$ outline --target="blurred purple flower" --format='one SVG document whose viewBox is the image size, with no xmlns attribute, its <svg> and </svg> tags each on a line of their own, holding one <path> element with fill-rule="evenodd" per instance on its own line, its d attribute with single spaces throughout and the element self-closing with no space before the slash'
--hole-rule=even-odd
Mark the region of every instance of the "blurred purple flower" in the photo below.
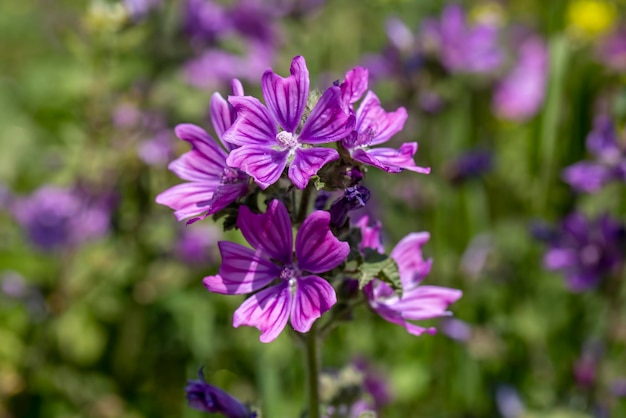
<svg viewBox="0 0 626 418">
<path fill-rule="evenodd" d="M 455 318 L 446 318 L 441 321 L 440 329 L 443 333 L 449 337 L 455 340 L 463 342 L 469 340 L 472 333 L 472 329 L 470 325 L 463 321 Z"/>
<path fill-rule="evenodd" d="M 608 36 L 603 40 L 600 43 L 597 50 L 599 58 L 606 66 L 616 71 L 621 72 L 626 71 L 626 28 L 622 27 L 617 30 Z"/>
<path fill-rule="evenodd" d="M 550 243 L 550 248 L 544 257 L 544 264 L 547 269 L 559 271 L 564 274 L 570 289 L 575 292 L 585 291 L 596 286 L 603 277 L 613 272 L 615 268 L 623 262 L 626 233 L 626 226 L 606 215 L 591 221 L 580 214 L 575 213 L 568 216 L 561 224 Z"/>
<path fill-rule="evenodd" d="M 520 418 L 525 413 L 525 408 L 518 392 L 514 387 L 506 385 L 500 385 L 496 390 L 496 403 L 500 413 L 503 418 Z"/>
<path fill-rule="evenodd" d="M 562 176 L 565 182 L 578 191 L 591 193 L 600 190 L 603 186 L 612 181 L 619 181 L 626 182 L 626 149 L 619 143 L 615 125 L 608 116 L 601 115 L 594 120 L 594 127 L 587 137 L 586 141 L 587 149 L 595 157 L 595 161 L 581 161 L 566 168 L 563 172 Z"/>
<path fill-rule="evenodd" d="M 132 127 L 138 125 L 142 117 L 142 113 L 141 112 L 136 105 L 129 103 L 122 103 L 114 109 L 114 112 L 112 118 L 113 125 L 118 128 L 127 128 Z"/>
<path fill-rule="evenodd" d="M 277 337 L 289 320 L 295 330 L 303 333 L 309 331 L 314 321 L 336 303 L 336 295 L 332 286 L 324 279 L 316 275 L 331 270 L 341 264 L 349 254 L 349 245 L 333 236 L 329 228 L 330 214 L 325 211 L 315 211 L 304 220 L 295 239 L 296 262 L 293 257 L 293 239 L 292 224 L 287 210 L 282 202 L 274 200 L 269 203 L 266 214 L 253 214 L 245 205 L 240 208 L 237 225 L 253 250 L 235 243 L 223 241 L 218 242 L 222 260 L 218 276 L 207 276 L 202 282 L 209 291 L 230 295 L 257 292 L 247 299 L 234 313 L 233 327 L 244 325 L 253 326 L 261 331 L 260 342 L 271 342 Z M 277 278 L 279 282 L 270 286 Z"/>
<path fill-rule="evenodd" d="M 405 170 L 426 174 L 430 173 L 430 168 L 416 166 L 413 158 L 417 150 L 417 142 L 403 143 L 399 149 L 385 148 L 370 148 L 375 145 L 379 145 L 390 140 L 392 136 L 401 131 L 407 118 L 406 109 L 402 107 L 393 112 L 387 113 L 381 106 L 378 98 L 371 90 L 365 94 L 368 84 L 368 71 L 361 67 L 356 67 L 348 72 L 345 77 L 345 81 L 340 85 L 343 97 L 343 105 L 355 113 L 356 119 L 354 131 L 341 142 L 353 159 L 361 163 L 373 166 L 391 173 L 397 173 Z M 351 108 L 361 97 L 366 94 L 355 112 Z"/>
<path fill-rule="evenodd" d="M 42 250 L 51 251 L 65 248 L 78 246 L 87 241 L 100 238 L 108 232 L 110 220 L 111 205 L 110 198 L 103 196 L 93 196 L 79 189 L 68 189 L 52 186 L 43 186 L 28 197 L 18 197 L 12 202 L 11 211 L 19 224 L 24 228 L 31 243 Z"/>
<path fill-rule="evenodd" d="M 388 380 L 367 361 L 361 357 L 354 360 L 354 365 L 357 370 L 363 374 L 363 388 L 366 394 L 368 394 L 372 401 L 368 404 L 369 409 L 379 411 L 386 405 L 392 401 L 392 394 Z"/>
<path fill-rule="evenodd" d="M 249 40 L 266 45 L 270 45 L 274 44 L 277 36 L 273 23 L 275 18 L 279 15 L 279 11 L 275 6 L 266 0 L 239 0 L 233 7 L 229 9 L 229 19 L 232 23 L 234 29 L 240 34 Z"/>
<path fill-rule="evenodd" d="M 186 223 L 192 223 L 209 215 L 220 211 L 248 192 L 248 177 L 241 171 L 226 164 L 228 153 L 234 149 L 233 145 L 222 141 L 224 133 L 233 123 L 236 118 L 236 114 L 226 101 L 219 93 L 215 93 L 211 99 L 210 112 L 213 125 L 218 137 L 226 150 L 222 149 L 211 136 L 199 127 L 189 124 L 178 125 L 175 130 L 178 137 L 192 144 L 192 150 L 184 154 L 169 165 L 169 169 L 188 182 L 173 187 L 163 192 L 156 197 L 156 202 L 169 207 L 175 210 L 174 214 L 178 220 L 192 218 Z M 233 80 L 233 95 L 238 96 L 243 95 L 243 89 L 238 80 Z"/>
<path fill-rule="evenodd" d="M 477 149 L 477 150 L 468 151 L 458 157 L 448 165 L 446 174 L 452 183 L 458 184 L 473 178 L 477 178 L 490 171 L 493 167 L 493 153 L 488 150 Z"/>
<path fill-rule="evenodd" d="M 201 368 L 198 373 L 199 380 L 189 380 L 185 389 L 189 406 L 197 410 L 209 413 L 217 413 L 221 414 L 227 418 L 254 418 L 258 415 L 250 411 L 248 407 L 224 391 L 207 383 L 206 382 Z"/>
<path fill-rule="evenodd" d="M 622 377 L 617 379 L 613 380 L 610 386 L 610 390 L 613 395 L 614 396 L 622 398 L 626 397 L 626 378 Z"/>
<path fill-rule="evenodd" d="M 578 385 L 584 388 L 590 388 L 595 383 L 598 371 L 599 363 L 604 353 L 604 344 L 598 340 L 587 340 L 582 349 L 582 353 L 575 363 L 573 371 L 575 380 Z"/>
<path fill-rule="evenodd" d="M 439 56 L 444 67 L 451 72 L 484 73 L 490 73 L 496 70 L 503 64 L 503 53 L 499 44 L 499 31 L 495 25 L 487 23 L 480 23 L 472 27 L 468 26 L 463 9 L 457 5 L 450 5 L 445 8 L 439 21 L 430 19 L 423 22 L 422 31 L 422 41 L 427 50 L 434 50 Z"/>
<path fill-rule="evenodd" d="M 183 18 L 183 28 L 185 32 L 191 39 L 192 43 L 197 45 L 208 44 L 212 44 L 219 36 L 223 36 L 232 29 L 232 23 L 225 8 L 217 2 L 210 0 L 187 0 L 184 7 Z"/>
<path fill-rule="evenodd" d="M 190 264 L 209 264 L 215 261 L 211 249 L 217 247 L 217 242 L 221 236 L 220 230 L 213 225 L 201 226 L 203 227 L 187 226 L 183 231 L 177 242 L 175 250 L 177 255 L 181 260 Z"/>
<path fill-rule="evenodd" d="M 497 84 L 493 99 L 493 106 L 496 114 L 502 118 L 517 121 L 525 121 L 537 113 L 544 101 L 548 72 L 548 52 L 546 44 L 541 38 L 534 36 L 526 39 L 518 47 L 518 55 L 516 64 L 510 73 Z"/>
<path fill-rule="evenodd" d="M 171 133 L 168 131 L 162 131 L 157 133 L 150 139 L 140 141 L 137 147 L 137 152 L 140 158 L 145 164 L 155 166 L 161 166 L 167 163 L 173 157 L 173 148 L 170 137 Z"/>
<path fill-rule="evenodd" d="M 437 330 L 433 327 L 425 328 L 409 322 L 411 320 L 423 320 L 452 315 L 446 308 L 463 296 L 460 290 L 436 286 L 421 286 L 421 281 L 429 274 L 432 264 L 432 259 L 424 260 L 421 249 L 431 236 L 426 232 L 410 234 L 403 238 L 390 253 L 390 257 L 397 263 L 403 290 L 401 298 L 386 282 L 376 279 L 365 286 L 364 291 L 372 309 L 389 322 L 404 326 L 409 333 L 418 336 L 424 333 L 435 334 Z M 360 220 L 359 224 L 363 232 L 363 236 L 372 235 L 367 226 L 367 221 Z M 370 242 L 370 248 L 376 250 L 380 249 L 380 243 Z"/>
<path fill-rule="evenodd" d="M 0 288 L 5 295 L 11 298 L 16 299 L 20 299 L 27 295 L 28 287 L 24 279 L 20 274 L 13 271 L 4 271 L 0 276 Z"/>
<path fill-rule="evenodd" d="M 132 20 L 136 22 L 144 18 L 152 11 L 162 5 L 162 0 L 123 0 L 129 15 Z"/>
<path fill-rule="evenodd" d="M 296 187 L 304 189 L 310 180 L 324 164 L 339 158 L 339 154 L 335 149 L 309 146 L 333 142 L 345 137 L 353 130 L 354 118 L 343 109 L 340 87 L 333 86 L 326 90 L 301 126 L 301 120 L 304 114 L 309 94 L 309 75 L 304 58 L 299 55 L 292 60 L 289 77 L 283 78 L 269 70 L 264 73 L 262 80 L 262 88 L 266 106 L 252 96 L 229 97 L 229 101 L 237 111 L 238 116 L 232 126 L 224 135 L 225 140 L 240 147 L 231 151 L 226 163 L 245 172 L 253 178 L 262 189 L 266 189 L 280 178 L 286 166 L 289 165 L 288 176 Z"/>
</svg>

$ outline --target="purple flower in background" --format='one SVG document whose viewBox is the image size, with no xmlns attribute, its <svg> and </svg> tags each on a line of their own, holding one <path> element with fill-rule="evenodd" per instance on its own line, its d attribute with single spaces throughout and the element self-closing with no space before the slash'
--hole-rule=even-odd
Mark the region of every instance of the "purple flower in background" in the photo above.
<svg viewBox="0 0 626 418">
<path fill-rule="evenodd" d="M 186 0 L 183 16 L 183 28 L 185 32 L 191 39 L 192 43 L 199 44 L 210 44 L 216 41 L 218 37 L 223 35 L 232 29 L 232 23 L 228 18 L 228 14 L 223 6 L 211 0 Z"/>
<path fill-rule="evenodd" d="M 192 264 L 208 264 L 214 262 L 213 254 L 211 250 L 216 246 L 218 240 L 221 236 L 220 230 L 213 225 L 204 225 L 201 227 L 186 227 L 183 231 L 176 244 L 175 251 L 179 258 L 185 262 Z"/>
<path fill-rule="evenodd" d="M 503 418 L 521 418 L 525 412 L 525 407 L 518 392 L 514 387 L 507 385 L 500 385 L 496 391 L 496 403 L 500 413 Z"/>
<path fill-rule="evenodd" d="M 597 52 L 599 58 L 605 65 L 614 70 L 620 72 L 626 71 L 626 28 L 621 27 L 600 42 Z"/>
<path fill-rule="evenodd" d="M 198 373 L 199 380 L 189 380 L 185 389 L 189 406 L 197 410 L 209 413 L 219 413 L 228 418 L 254 418 L 258 415 L 250 411 L 248 407 L 224 391 L 207 383 L 206 382 L 201 368 Z"/>
<path fill-rule="evenodd" d="M 494 24 L 480 23 L 472 27 L 468 27 L 463 9 L 457 5 L 450 5 L 444 9 L 440 21 L 429 19 L 423 23 L 422 41 L 427 49 L 433 49 L 439 56 L 443 65 L 451 72 L 488 73 L 495 71 L 500 67 L 503 61 L 503 52 L 500 47 L 498 29 Z"/>
<path fill-rule="evenodd" d="M 387 112 L 381 107 L 379 99 L 372 91 L 368 91 L 355 112 L 356 122 L 354 129 L 350 135 L 342 140 L 342 144 L 348 151 L 353 159 L 361 163 L 374 166 L 391 173 L 396 173 L 407 170 L 425 174 L 429 173 L 431 169 L 416 166 L 413 159 L 417 149 L 417 142 L 403 143 L 399 149 L 385 148 L 370 148 L 374 146 L 387 142 L 392 136 L 401 131 L 407 118 L 407 111 L 402 107 L 394 112 Z M 350 107 L 361 98 L 367 89 L 368 83 L 368 71 L 361 67 L 357 67 L 347 73 L 344 82 L 340 85 L 345 106 Z"/>
<path fill-rule="evenodd" d="M 137 152 L 141 160 L 148 165 L 161 166 L 171 159 L 173 152 L 173 147 L 170 139 L 171 131 L 160 131 L 150 139 L 142 141 L 138 144 Z"/>
<path fill-rule="evenodd" d="M 253 326 L 261 330 L 261 342 L 269 342 L 275 339 L 289 320 L 295 330 L 303 333 L 309 331 L 313 322 L 337 302 L 334 288 L 324 279 L 316 275 L 333 269 L 341 264 L 349 254 L 349 245 L 333 236 L 329 228 L 330 214 L 324 211 L 315 211 L 304 220 L 295 239 L 295 260 L 293 256 L 293 239 L 292 224 L 284 204 L 277 200 L 272 200 L 265 214 L 253 214 L 245 205 L 240 208 L 237 225 L 253 250 L 235 243 L 223 241 L 218 242 L 222 260 L 218 276 L 207 276 L 203 282 L 209 291 L 230 295 L 257 292 L 247 299 L 235 312 L 233 324 L 236 328 L 242 325 Z M 277 279 L 278 283 L 267 287 Z"/>
<path fill-rule="evenodd" d="M 354 362 L 355 367 L 363 376 L 363 389 L 371 398 L 371 402 L 368 406 L 368 409 L 378 411 L 388 404 L 392 401 L 392 394 L 388 382 L 381 373 L 376 370 L 369 362 L 362 358 L 357 358 Z"/>
<path fill-rule="evenodd" d="M 611 273 L 623 261 L 626 232 L 625 226 L 607 216 L 603 216 L 594 220 L 589 220 L 579 213 L 570 214 L 563 222 L 550 241 L 550 248 L 544 257 L 544 264 L 547 269 L 562 272 L 565 276 L 569 288 L 575 292 L 585 291 L 597 285 L 602 278 Z"/>
<path fill-rule="evenodd" d="M 517 121 L 525 121 L 537 113 L 544 101 L 548 72 L 548 52 L 546 44 L 541 38 L 534 36 L 523 41 L 519 47 L 517 62 L 511 72 L 497 84 L 493 99 L 493 106 L 496 114 L 502 118 Z"/>
<path fill-rule="evenodd" d="M 609 116 L 601 115 L 594 120 L 594 127 L 587 137 L 586 141 L 587 149 L 595 157 L 595 161 L 581 161 L 566 168 L 562 175 L 565 182 L 578 191 L 591 193 L 600 190 L 603 186 L 612 181 L 619 181 L 626 182 L 626 151 L 619 143 L 615 126 Z"/>
<path fill-rule="evenodd" d="M 161 6 L 162 4 L 162 0 L 124 0 L 124 3 L 129 14 L 132 20 L 136 22 L 142 19 L 148 15 L 151 11 Z"/>
<path fill-rule="evenodd" d="M 604 344 L 599 340 L 587 340 L 583 346 L 581 355 L 575 362 L 573 371 L 575 380 L 578 385 L 584 388 L 591 388 L 596 381 L 600 361 L 604 353 Z"/>
<path fill-rule="evenodd" d="M 409 322 L 411 320 L 423 320 L 452 315 L 446 308 L 460 298 L 463 293 L 459 290 L 436 286 L 421 286 L 421 281 L 429 274 L 432 264 L 432 259 L 424 260 L 421 249 L 431 236 L 426 232 L 410 234 L 403 238 L 390 253 L 390 257 L 397 263 L 402 284 L 403 292 L 401 297 L 385 282 L 375 279 L 363 288 L 371 308 L 387 321 L 404 326 L 409 333 L 418 336 L 424 333 L 435 334 L 437 330 L 433 327 L 425 328 Z M 376 250 L 380 248 L 380 243 L 370 242 L 368 247 Z M 364 236 L 373 234 L 366 227 L 361 227 Z"/>
<path fill-rule="evenodd" d="M 173 187 L 157 195 L 156 202 L 167 206 L 175 210 L 174 214 L 179 221 L 190 217 L 189 224 L 223 209 L 248 192 L 248 178 L 242 171 L 228 166 L 226 162 L 228 153 L 218 145 L 214 139 L 201 128 L 190 124 L 177 125 L 175 131 L 177 136 L 191 144 L 193 148 L 169 165 L 169 169 L 188 182 Z M 222 97 L 217 92 L 211 99 L 210 112 L 213 125 L 219 139 L 221 140 L 225 130 L 231 126 L 237 116 Z M 243 95 L 243 90 L 238 80 L 233 80 L 233 91 L 235 95 Z M 232 151 L 233 145 L 222 142 L 227 151 Z"/>
<path fill-rule="evenodd" d="M 265 189 L 278 180 L 286 166 L 289 165 L 288 175 L 295 186 L 301 189 L 305 188 L 309 180 L 325 163 L 339 158 L 338 152 L 330 148 L 314 148 L 310 146 L 336 141 L 347 136 L 352 130 L 354 122 L 353 117 L 344 110 L 339 87 L 333 86 L 326 90 L 308 116 L 302 127 L 299 128 L 307 103 L 309 92 L 309 75 L 304 58 L 299 55 L 292 60 L 289 77 L 283 78 L 268 70 L 263 74 L 262 87 L 266 107 L 258 99 L 248 96 L 239 97 L 235 96 L 229 97 L 229 101 L 237 111 L 238 116 L 232 126 L 224 135 L 225 140 L 240 147 L 231 151 L 227 161 L 229 165 L 240 169 L 254 178 L 261 188 Z M 282 128 L 279 132 L 277 125 Z"/>
<path fill-rule="evenodd" d="M 478 149 L 466 152 L 458 157 L 447 166 L 447 176 L 452 183 L 457 184 L 461 183 L 470 179 L 479 177 L 485 173 L 489 172 L 493 166 L 493 153 L 487 150 Z"/>
<path fill-rule="evenodd" d="M 446 318 L 442 320 L 440 328 L 444 334 L 453 339 L 459 341 L 464 342 L 469 340 L 472 334 L 472 329 L 470 325 L 463 321 L 455 318 Z"/>
<path fill-rule="evenodd" d="M 100 196 L 94 197 L 78 189 L 68 189 L 52 186 L 43 186 L 28 197 L 17 197 L 12 203 L 10 209 L 17 221 L 24 229 L 31 243 L 42 250 L 51 251 L 71 247 L 75 247 L 87 241 L 100 238 L 108 232 L 110 220 L 111 204 L 110 199 Z"/>
<path fill-rule="evenodd" d="M 617 379 L 613 380 L 610 386 L 610 390 L 613 396 L 619 397 L 622 398 L 626 397 L 626 378 L 622 377 Z"/>
</svg>

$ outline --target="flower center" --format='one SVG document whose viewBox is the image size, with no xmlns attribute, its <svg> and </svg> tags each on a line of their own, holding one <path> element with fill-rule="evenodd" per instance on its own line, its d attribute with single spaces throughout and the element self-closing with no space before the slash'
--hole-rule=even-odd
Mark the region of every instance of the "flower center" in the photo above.
<svg viewBox="0 0 626 418">
<path fill-rule="evenodd" d="M 222 174 L 221 179 L 221 184 L 233 184 L 241 182 L 243 179 L 242 172 L 235 168 L 229 167 L 225 167 Z"/>
<path fill-rule="evenodd" d="M 299 144 L 298 143 L 296 135 L 286 131 L 282 131 L 277 134 L 276 139 L 279 144 L 284 148 L 287 148 L 292 149 L 297 148 Z"/>
<path fill-rule="evenodd" d="M 290 285 L 291 285 L 291 281 L 296 279 L 298 275 L 298 270 L 292 265 L 286 265 L 288 266 L 284 266 L 280 274 L 280 279 L 290 281 Z"/>
</svg>

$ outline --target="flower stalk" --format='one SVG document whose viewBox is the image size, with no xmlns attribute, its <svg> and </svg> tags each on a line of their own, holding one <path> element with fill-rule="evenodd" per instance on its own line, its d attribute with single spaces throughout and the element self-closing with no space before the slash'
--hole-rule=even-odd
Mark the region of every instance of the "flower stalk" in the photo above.
<svg viewBox="0 0 626 418">
<path fill-rule="evenodd" d="M 315 322 L 306 336 L 305 347 L 305 359 L 307 372 L 308 388 L 308 418 L 320 418 L 320 408 L 319 385 L 320 362 L 319 343 L 317 333 L 317 327 Z"/>
</svg>

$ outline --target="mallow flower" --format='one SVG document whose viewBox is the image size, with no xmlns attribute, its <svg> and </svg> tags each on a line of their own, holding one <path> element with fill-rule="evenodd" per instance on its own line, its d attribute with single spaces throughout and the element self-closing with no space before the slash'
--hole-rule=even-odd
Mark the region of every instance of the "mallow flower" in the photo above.
<svg viewBox="0 0 626 418">
<path fill-rule="evenodd" d="M 428 232 L 410 233 L 403 238 L 390 253 L 390 257 L 397 263 L 403 291 L 400 297 L 388 284 L 376 278 L 365 286 L 364 291 L 371 308 L 387 321 L 404 326 L 409 333 L 418 336 L 424 333 L 435 334 L 437 330 L 433 327 L 425 328 L 408 321 L 423 320 L 452 315 L 446 308 L 463 295 L 460 290 L 437 286 L 421 285 L 422 280 L 427 276 L 431 269 L 433 259 L 424 259 L 421 250 L 424 244 L 429 240 L 430 236 Z M 362 249 L 369 248 L 380 251 L 381 244 L 372 240 L 379 235 L 371 231 L 372 227 L 367 226 L 369 220 L 364 216 L 357 224 L 368 239 L 366 246 L 362 244 Z"/>
<path fill-rule="evenodd" d="M 169 207 L 175 210 L 174 214 L 178 220 L 190 218 L 189 224 L 219 211 L 247 193 L 248 189 L 248 176 L 240 170 L 228 166 L 226 162 L 229 151 L 234 148 L 232 144 L 221 142 L 226 150 L 219 146 L 209 134 L 200 127 L 190 124 L 180 124 L 175 129 L 176 135 L 181 139 L 188 142 L 192 145 L 192 150 L 184 154 L 169 165 L 169 169 L 187 182 L 173 187 L 157 195 L 156 202 Z M 210 110 L 211 119 L 218 138 L 222 138 L 224 131 L 230 127 L 236 115 L 219 93 L 215 93 L 211 99 Z M 235 95 L 243 95 L 243 89 L 238 80 L 233 80 L 233 91 Z"/>
<path fill-rule="evenodd" d="M 255 418 L 257 414 L 251 411 L 248 407 L 226 392 L 206 382 L 201 368 L 198 373 L 199 380 L 189 380 L 185 389 L 188 401 L 190 407 L 203 412 L 221 414 L 227 418 Z"/>
<path fill-rule="evenodd" d="M 310 178 L 325 164 L 340 157 L 335 149 L 311 146 L 340 140 L 351 133 L 354 125 L 354 118 L 343 107 L 341 97 L 341 89 L 334 85 L 326 90 L 303 122 L 309 94 L 309 75 L 304 58 L 297 55 L 292 61 L 290 69 L 291 76 L 284 78 L 267 69 L 262 78 L 262 89 L 266 107 L 258 99 L 248 96 L 231 96 L 228 101 L 234 106 L 238 116 L 232 126 L 224 135 L 225 140 L 240 147 L 231 151 L 227 161 L 228 165 L 239 169 L 252 176 L 262 189 L 266 189 L 280 178 L 285 168 L 289 165 L 288 175 L 295 186 L 301 189 L 305 188 Z"/>
<path fill-rule="evenodd" d="M 355 112 L 356 122 L 354 129 L 351 134 L 342 140 L 342 145 L 349 153 L 351 158 L 361 163 L 373 166 L 391 173 L 396 173 L 407 170 L 425 174 L 430 173 L 430 168 L 416 166 L 413 157 L 417 150 L 417 142 L 411 142 L 402 144 L 399 149 L 387 148 L 370 148 L 374 146 L 387 142 L 391 137 L 403 129 L 407 116 L 407 110 L 402 106 L 393 112 L 386 112 L 381 106 L 379 99 L 372 91 L 368 91 Z M 363 96 L 368 86 L 368 71 L 361 67 L 357 67 L 347 73 L 344 81 L 340 86 L 342 94 L 344 105 L 352 110 L 353 105 Z"/>
<path fill-rule="evenodd" d="M 266 214 L 253 214 L 247 206 L 240 207 L 237 224 L 252 249 L 232 242 L 222 241 L 218 243 L 222 261 L 218 275 L 206 277 L 202 282 L 209 291 L 231 295 L 255 292 L 234 313 L 233 327 L 244 325 L 253 326 L 261 331 L 260 341 L 269 342 L 277 337 L 289 321 L 295 330 L 302 333 L 309 331 L 314 321 L 336 303 L 336 295 L 332 286 L 324 279 L 317 275 L 331 270 L 341 264 L 349 254 L 349 244 L 338 240 L 329 230 L 330 214 L 325 211 L 315 211 L 304 220 L 296 236 L 294 257 L 292 224 L 287 209 L 281 201 L 274 200 L 269 203 Z"/>
</svg>

